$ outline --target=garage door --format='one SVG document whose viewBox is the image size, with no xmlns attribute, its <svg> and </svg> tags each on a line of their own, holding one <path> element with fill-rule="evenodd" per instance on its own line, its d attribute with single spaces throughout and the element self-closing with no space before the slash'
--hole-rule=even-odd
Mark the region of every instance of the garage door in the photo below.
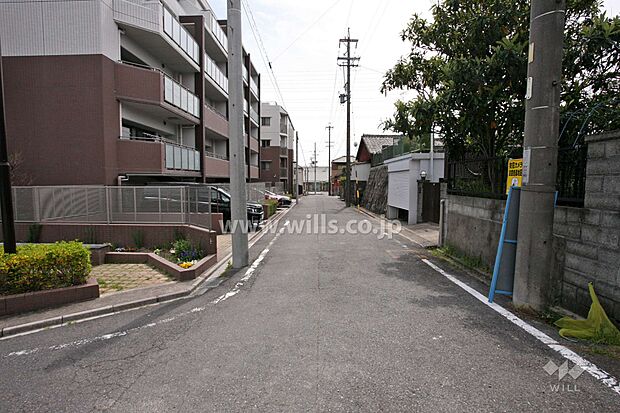
<svg viewBox="0 0 620 413">
<path fill-rule="evenodd" d="M 390 206 L 408 210 L 409 208 L 409 171 L 390 172 L 388 176 L 388 205 Z"/>
</svg>

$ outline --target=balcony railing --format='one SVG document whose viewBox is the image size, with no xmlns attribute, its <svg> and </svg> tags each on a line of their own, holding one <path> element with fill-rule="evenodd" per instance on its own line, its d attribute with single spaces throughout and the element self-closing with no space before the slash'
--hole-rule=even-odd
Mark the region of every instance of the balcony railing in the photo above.
<svg viewBox="0 0 620 413">
<path fill-rule="evenodd" d="M 216 18 L 211 11 L 208 15 L 206 24 L 209 30 L 214 36 L 223 48 L 223 49 L 227 51 L 228 43 L 226 34 L 219 24 Z"/>
<path fill-rule="evenodd" d="M 214 153 L 216 152 L 205 151 L 205 156 L 209 157 L 214 158 L 225 160 L 229 160 L 228 156 L 227 156 L 223 154 Z"/>
<path fill-rule="evenodd" d="M 200 103 L 199 98 L 186 88 L 167 75 L 164 74 L 164 100 L 169 103 L 196 117 L 200 118 Z"/>
<path fill-rule="evenodd" d="M 250 78 L 250 87 L 251 91 L 256 95 L 254 96 L 258 96 L 258 86 L 256 82 L 253 78 Z"/>
<path fill-rule="evenodd" d="M 199 57 L 200 53 L 198 43 L 195 41 L 190 33 L 165 6 L 163 9 L 164 31 L 196 64 L 199 64 Z"/>
<path fill-rule="evenodd" d="M 251 106 L 250 108 L 250 115 L 252 120 L 258 124 L 259 124 L 259 116 L 257 112 Z"/>
<path fill-rule="evenodd" d="M 200 171 L 200 153 L 194 148 L 174 143 L 166 140 L 156 135 L 145 134 L 139 137 L 133 136 L 120 136 L 119 139 L 124 140 L 150 142 L 158 143 L 164 145 L 165 163 L 165 168 L 171 170 Z"/>
<path fill-rule="evenodd" d="M 288 175 L 288 169 L 286 168 L 281 167 L 280 170 L 280 176 L 284 178 L 286 178 Z"/>
<path fill-rule="evenodd" d="M 248 80 L 248 70 L 244 65 L 243 67 L 243 79 L 247 84 Z"/>
<path fill-rule="evenodd" d="M 283 134 L 288 134 L 288 127 L 286 123 L 280 123 L 280 133 Z"/>
<path fill-rule="evenodd" d="M 228 94 L 228 80 L 226 76 L 223 71 L 219 68 L 213 59 L 211 59 L 205 52 L 204 56 L 205 60 L 205 71 L 210 78 L 214 81 Z"/>
<path fill-rule="evenodd" d="M 280 150 L 280 155 L 283 156 L 288 156 L 288 151 L 287 147 L 282 147 L 281 145 Z"/>
<path fill-rule="evenodd" d="M 196 149 L 173 143 L 165 142 L 165 163 L 166 169 L 175 170 L 200 171 L 200 153 Z"/>
</svg>

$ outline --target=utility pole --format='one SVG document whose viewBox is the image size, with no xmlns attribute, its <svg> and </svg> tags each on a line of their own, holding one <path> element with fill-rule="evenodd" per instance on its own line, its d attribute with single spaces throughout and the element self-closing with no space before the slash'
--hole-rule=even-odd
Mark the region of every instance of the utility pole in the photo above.
<svg viewBox="0 0 620 413">
<path fill-rule="evenodd" d="M 314 158 L 312 162 L 313 162 L 314 170 L 314 183 L 313 188 L 314 186 L 314 190 L 315 196 L 317 192 L 316 187 L 317 183 L 316 178 L 317 158 L 316 149 L 316 143 L 315 141 L 314 148 Z"/>
<path fill-rule="evenodd" d="M 331 196 L 332 194 L 332 190 L 331 192 L 332 186 L 331 165 L 331 130 L 335 127 L 330 124 L 325 128 L 328 130 L 328 146 L 327 144 L 328 150 L 328 178 L 329 182 L 328 189 L 328 195 Z"/>
<path fill-rule="evenodd" d="M 6 253 L 16 253 L 16 241 L 13 206 L 10 176 L 10 165 L 8 157 L 8 150 L 5 119 L 3 71 L 2 62 L 2 51 L 0 45 L 0 201 L 2 224 L 4 251 Z"/>
<path fill-rule="evenodd" d="M 343 57 L 338 57 L 337 61 L 342 61 L 346 63 L 340 63 L 339 66 L 346 67 L 346 90 L 344 98 L 341 94 L 341 103 L 346 99 L 347 109 L 346 159 L 346 170 L 345 193 L 345 203 L 348 208 L 351 204 L 351 168 L 350 161 L 351 121 L 351 67 L 357 67 L 358 65 L 359 57 L 351 57 L 351 43 L 353 43 L 357 46 L 358 39 L 351 39 L 350 34 L 350 28 L 347 31 L 347 37 L 339 40 L 340 44 L 345 43 L 346 45 L 346 55 Z"/>
<path fill-rule="evenodd" d="M 294 193 L 296 198 L 296 202 L 299 203 L 299 171 L 298 154 L 298 150 L 299 138 L 298 133 L 296 130 L 296 134 L 295 159 L 295 167 L 294 171 L 295 175 L 294 179 L 295 185 L 295 189 Z"/>
<path fill-rule="evenodd" d="M 243 80 L 242 75 L 243 65 L 241 19 L 241 0 L 227 0 L 227 29 L 229 58 L 228 62 L 229 94 L 229 129 L 230 163 L 231 213 L 232 227 L 232 261 L 233 268 L 241 268 L 247 266 L 249 261 L 248 250 L 247 215 L 245 173 L 245 146 L 243 140 L 243 123 L 244 119 L 243 106 Z"/>
<path fill-rule="evenodd" d="M 532 0 L 531 4 L 527 83 L 525 110 L 523 180 L 520 202 L 518 231 L 513 298 L 515 305 L 530 307 L 537 310 L 544 309 L 550 301 L 550 276 L 553 259 L 553 227 L 555 188 L 557 168 L 557 144 L 559 132 L 560 92 L 566 4 L 565 0 Z"/>
</svg>

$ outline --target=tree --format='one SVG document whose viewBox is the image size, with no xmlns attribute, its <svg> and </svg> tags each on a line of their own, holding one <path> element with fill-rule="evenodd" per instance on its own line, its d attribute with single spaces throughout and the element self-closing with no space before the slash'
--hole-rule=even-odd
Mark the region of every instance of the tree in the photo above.
<svg viewBox="0 0 620 413">
<path fill-rule="evenodd" d="M 407 102 L 398 100 L 394 117 L 383 124 L 385 128 L 413 137 L 428 133 L 433 126 L 441 131 L 445 146 L 453 158 L 470 152 L 488 157 L 505 155 L 522 144 L 529 30 L 529 0 L 444 0 L 432 7 L 433 21 L 427 21 L 415 13 L 401 35 L 402 40 L 411 42 L 411 52 L 386 73 L 381 90 L 408 89 L 415 92 L 415 98 Z M 565 124 L 570 116 L 573 125 L 565 136 L 573 135 L 584 124 L 575 119 L 588 119 L 587 126 L 582 132 L 618 128 L 620 123 L 616 101 L 620 90 L 620 17 L 608 18 L 601 10 L 601 3 L 597 0 L 568 0 L 567 5 L 566 32 L 562 92 L 562 109 Z"/>
</svg>

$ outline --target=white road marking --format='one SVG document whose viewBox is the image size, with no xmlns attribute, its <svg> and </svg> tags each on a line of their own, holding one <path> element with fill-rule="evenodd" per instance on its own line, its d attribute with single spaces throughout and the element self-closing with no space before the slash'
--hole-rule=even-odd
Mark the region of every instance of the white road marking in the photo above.
<svg viewBox="0 0 620 413">
<path fill-rule="evenodd" d="M 519 327 L 553 350 L 557 352 L 563 357 L 587 372 L 593 377 L 604 384 L 620 396 L 620 382 L 613 376 L 598 367 L 594 364 L 580 356 L 575 352 L 560 344 L 555 340 L 533 326 L 524 321 L 506 309 L 495 303 L 489 303 L 487 298 L 479 292 L 456 278 L 428 260 L 423 258 L 422 261 L 452 282 L 467 292 L 475 298 L 501 315 L 517 326 Z"/>
<path fill-rule="evenodd" d="M 275 237 L 271 240 L 265 249 L 261 252 L 257 258 L 252 264 L 246 271 L 244 275 L 236 285 L 230 290 L 224 294 L 220 296 L 211 302 L 213 304 L 218 304 L 238 294 L 243 286 L 252 276 L 258 267 L 270 250 L 270 248 L 281 235 L 285 231 L 286 227 L 291 223 L 288 219 L 282 227 L 278 232 Z"/>
</svg>

